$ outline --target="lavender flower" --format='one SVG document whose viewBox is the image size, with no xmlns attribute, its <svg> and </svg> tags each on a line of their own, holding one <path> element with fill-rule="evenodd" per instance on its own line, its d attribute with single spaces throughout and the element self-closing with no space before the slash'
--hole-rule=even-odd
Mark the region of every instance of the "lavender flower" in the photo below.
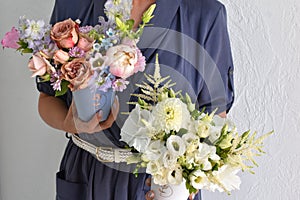
<svg viewBox="0 0 300 200">
<path fill-rule="evenodd" d="M 75 46 L 76 47 L 71 48 L 69 52 L 69 56 L 72 57 L 77 58 L 81 58 L 85 56 L 85 52 L 81 49 Z"/>
<path fill-rule="evenodd" d="M 51 77 L 50 82 L 52 82 L 51 85 L 55 91 L 61 91 L 61 71 L 59 70 L 57 71 L 56 71 L 52 73 L 51 72 Z"/>
<path fill-rule="evenodd" d="M 123 90 L 127 88 L 127 86 L 129 83 L 130 82 L 123 79 L 115 79 L 117 80 L 113 81 L 112 86 L 113 90 L 122 92 Z"/>
<path fill-rule="evenodd" d="M 80 32 L 86 34 L 90 32 L 93 28 L 92 26 L 82 26 L 84 27 L 80 27 L 79 30 Z"/>
<path fill-rule="evenodd" d="M 41 40 L 44 36 L 45 32 L 47 31 L 47 27 L 45 26 L 45 22 L 41 20 L 36 21 L 34 20 L 29 20 L 28 23 L 29 21 L 27 28 L 25 30 L 25 37 L 32 38 L 34 40 Z"/>
</svg>

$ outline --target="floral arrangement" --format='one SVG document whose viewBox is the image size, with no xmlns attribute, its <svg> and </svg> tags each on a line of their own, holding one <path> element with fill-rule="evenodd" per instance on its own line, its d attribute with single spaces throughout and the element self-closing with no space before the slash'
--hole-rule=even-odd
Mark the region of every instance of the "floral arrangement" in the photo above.
<svg viewBox="0 0 300 200">
<path fill-rule="evenodd" d="M 41 81 L 50 81 L 53 88 L 56 92 L 56 96 L 63 95 L 69 87 L 73 91 L 85 88 L 93 83 L 95 87 L 102 91 L 106 91 L 111 88 L 115 91 L 123 91 L 129 82 L 125 79 L 139 71 L 143 71 L 145 67 L 145 58 L 136 45 L 144 27 L 149 23 L 156 5 L 152 5 L 142 16 L 142 22 L 136 30 L 134 30 L 134 20 L 130 19 L 130 13 L 132 5 L 131 0 L 108 0 L 105 4 L 105 12 L 108 19 L 107 22 L 103 17 L 99 17 L 99 23 L 95 26 L 80 26 L 80 20 L 67 19 L 53 25 L 47 24 L 41 20 L 30 20 L 24 17 L 20 17 L 18 28 L 13 27 L 5 36 L 1 42 L 3 47 L 16 49 L 22 53 L 31 53 L 32 57 L 28 64 L 29 69 L 33 72 L 32 77 L 38 76 Z"/>
<path fill-rule="evenodd" d="M 202 189 L 212 191 L 229 192 L 240 187 L 241 180 L 237 174 L 240 170 L 253 172 L 250 169 L 256 164 L 254 157 L 263 154 L 263 141 L 271 132 L 260 137 L 256 138 L 256 133 L 252 134 L 248 131 L 240 135 L 231 121 L 220 117 L 214 113 L 209 114 L 197 110 L 188 95 L 183 96 L 179 92 L 175 93 L 171 88 L 174 85 L 168 77 L 161 77 L 158 61 L 157 59 L 154 75 L 145 75 L 149 83 L 144 83 L 137 86 L 142 90 L 142 94 L 133 94 L 138 97 L 138 102 L 129 102 L 137 106 L 130 113 L 121 130 L 121 139 L 138 152 L 135 156 L 129 158 L 127 163 L 138 163 L 135 173 L 137 173 L 139 167 L 146 167 L 146 172 L 152 175 L 154 183 L 160 185 L 174 185 L 181 184 L 184 180 L 186 187 L 190 193 L 195 193 L 198 189 Z"/>
</svg>

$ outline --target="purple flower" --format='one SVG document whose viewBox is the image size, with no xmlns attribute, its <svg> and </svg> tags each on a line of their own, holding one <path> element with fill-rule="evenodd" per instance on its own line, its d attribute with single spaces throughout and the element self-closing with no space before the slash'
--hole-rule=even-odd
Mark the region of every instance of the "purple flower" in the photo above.
<svg viewBox="0 0 300 200">
<path fill-rule="evenodd" d="M 50 82 L 52 82 L 51 85 L 55 91 L 56 90 L 61 91 L 61 80 L 62 82 L 61 76 L 61 72 L 59 69 L 58 71 L 51 73 L 51 77 Z"/>
<path fill-rule="evenodd" d="M 92 26 L 82 26 L 84 27 L 80 27 L 79 30 L 80 32 L 86 34 L 90 32 L 93 28 Z"/>
<path fill-rule="evenodd" d="M 129 83 L 130 82 L 123 79 L 115 79 L 117 80 L 113 81 L 112 86 L 113 90 L 122 92 L 123 90 L 127 88 L 127 86 Z"/>
<path fill-rule="evenodd" d="M 99 84 L 99 85 L 98 89 L 104 92 L 107 92 L 109 88 L 110 89 L 112 86 L 112 82 L 110 78 L 108 77 L 104 78 L 100 78 L 102 79 L 98 82 Z"/>
<path fill-rule="evenodd" d="M 70 57 L 81 58 L 85 56 L 85 52 L 81 49 L 77 47 L 74 47 L 70 49 L 69 54 Z"/>
</svg>

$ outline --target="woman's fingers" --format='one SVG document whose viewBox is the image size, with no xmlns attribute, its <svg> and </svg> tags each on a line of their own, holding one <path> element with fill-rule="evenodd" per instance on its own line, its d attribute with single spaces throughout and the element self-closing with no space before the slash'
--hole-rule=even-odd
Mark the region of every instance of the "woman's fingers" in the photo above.
<svg viewBox="0 0 300 200">
<path fill-rule="evenodd" d="M 145 196 L 146 200 L 154 200 L 154 196 L 155 196 L 153 191 L 151 190 L 147 192 Z"/>
</svg>

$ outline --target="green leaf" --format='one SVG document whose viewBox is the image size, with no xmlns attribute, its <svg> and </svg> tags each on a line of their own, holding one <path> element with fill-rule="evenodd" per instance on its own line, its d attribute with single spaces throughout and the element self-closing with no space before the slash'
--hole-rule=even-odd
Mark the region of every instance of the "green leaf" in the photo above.
<svg viewBox="0 0 300 200">
<path fill-rule="evenodd" d="M 60 91 L 58 90 L 55 91 L 55 95 L 56 97 L 64 95 L 68 90 L 68 88 L 69 82 L 65 80 L 62 80 L 61 85 L 61 90 Z"/>
</svg>

